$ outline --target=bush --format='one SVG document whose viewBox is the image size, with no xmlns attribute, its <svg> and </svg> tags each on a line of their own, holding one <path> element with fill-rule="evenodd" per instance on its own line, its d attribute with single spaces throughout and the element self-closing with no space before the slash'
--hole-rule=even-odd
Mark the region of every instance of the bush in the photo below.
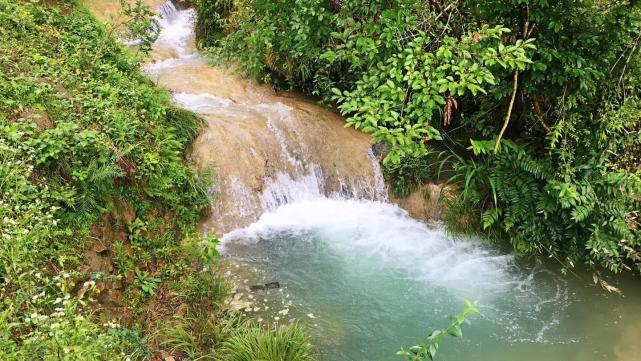
<svg viewBox="0 0 641 361">
<path fill-rule="evenodd" d="M 641 10 L 637 2 L 616 0 L 580 2 L 569 0 L 551 2 L 546 0 L 436 1 L 399 0 L 362 2 L 358 1 L 270 2 L 250 0 L 237 2 L 215 52 L 224 59 L 238 61 L 239 67 L 254 77 L 318 94 L 325 102 L 334 101 L 347 120 L 347 124 L 372 135 L 375 142 L 385 142 L 389 150 L 384 160 L 396 192 L 406 195 L 413 183 L 427 182 L 426 174 L 450 176 L 449 183 L 464 191 L 452 211 L 448 211 L 451 229 L 458 225 L 496 237 L 508 238 L 519 253 L 546 253 L 558 259 L 566 268 L 581 262 L 595 270 L 595 281 L 601 269 L 617 272 L 628 270 L 641 271 L 639 164 L 641 145 L 639 115 Z M 427 162 L 429 149 L 452 149 L 440 162 Z M 206 19 L 211 16 L 204 10 L 199 17 Z"/>
</svg>

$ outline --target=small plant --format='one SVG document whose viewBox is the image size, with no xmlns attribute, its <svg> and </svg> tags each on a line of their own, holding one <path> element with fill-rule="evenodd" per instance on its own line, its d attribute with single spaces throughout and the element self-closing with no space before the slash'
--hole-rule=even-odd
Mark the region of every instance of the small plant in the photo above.
<svg viewBox="0 0 641 361">
<path fill-rule="evenodd" d="M 132 4 L 130 1 L 120 0 L 121 12 L 118 14 L 119 20 L 113 18 L 107 29 L 107 35 L 101 39 L 100 45 L 93 58 L 91 63 L 92 67 L 96 65 L 98 61 L 108 50 L 109 46 L 113 45 L 113 35 L 121 31 L 124 39 L 129 41 L 138 45 L 138 52 L 144 55 L 150 55 L 152 47 L 159 35 L 159 30 L 155 25 L 154 12 L 141 0 L 135 0 Z"/>
<path fill-rule="evenodd" d="M 433 360 L 438 350 L 443 337 L 447 335 L 458 338 L 462 337 L 463 333 L 462 334 L 461 326 L 465 323 L 470 321 L 466 320 L 472 315 L 479 312 L 476 301 L 472 302 L 466 300 L 466 307 L 463 312 L 456 316 L 450 316 L 450 324 L 445 328 L 433 331 L 427 338 L 426 342 L 410 347 L 408 352 L 403 348 L 397 352 L 397 355 L 407 357 L 408 360 L 413 361 L 418 361 Z"/>
<path fill-rule="evenodd" d="M 151 54 L 152 47 L 159 35 L 159 30 L 156 25 L 154 17 L 155 13 L 141 0 L 136 0 L 132 3 L 131 1 L 120 0 L 123 15 L 127 18 L 125 34 L 126 39 L 135 41 L 138 46 L 138 50 L 145 55 Z"/>
<path fill-rule="evenodd" d="M 220 255 L 216 247 L 220 244 L 220 240 L 214 236 L 207 234 L 204 238 L 199 245 L 198 254 L 206 266 L 214 265 L 218 260 Z"/>
<path fill-rule="evenodd" d="M 150 276 L 148 273 L 143 273 L 139 268 L 135 268 L 135 280 L 137 284 L 145 295 L 150 296 L 155 295 L 162 280 L 159 278 Z"/>
<path fill-rule="evenodd" d="M 118 242 L 114 244 L 114 250 L 113 263 L 117 272 L 122 273 L 130 271 L 133 267 L 134 260 L 126 253 L 125 246 L 123 242 Z"/>
</svg>

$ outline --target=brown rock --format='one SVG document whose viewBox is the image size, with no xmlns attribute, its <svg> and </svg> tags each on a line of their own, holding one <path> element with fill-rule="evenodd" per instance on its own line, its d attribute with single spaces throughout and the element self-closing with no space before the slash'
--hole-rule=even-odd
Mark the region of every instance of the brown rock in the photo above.
<svg viewBox="0 0 641 361">
<path fill-rule="evenodd" d="M 124 307 L 124 299 L 123 292 L 113 289 L 106 289 L 101 291 L 98 297 L 98 301 L 102 306 L 107 307 Z"/>
<path fill-rule="evenodd" d="M 129 223 L 133 222 L 136 218 L 136 214 L 134 209 L 124 200 L 118 196 L 117 201 L 118 207 L 119 219 L 123 220 L 125 223 Z"/>
<path fill-rule="evenodd" d="M 90 249 L 83 253 L 84 262 L 89 268 L 90 272 L 102 272 L 107 274 L 111 274 L 114 270 L 111 257 L 102 253 L 98 253 Z"/>
<path fill-rule="evenodd" d="M 396 204 L 400 207 L 404 209 L 414 218 L 425 221 L 439 221 L 441 214 L 439 202 L 440 202 L 442 195 L 442 185 L 429 183 L 429 184 L 421 185 L 412 191 L 407 197 L 400 198 L 390 194 L 390 201 Z"/>
</svg>

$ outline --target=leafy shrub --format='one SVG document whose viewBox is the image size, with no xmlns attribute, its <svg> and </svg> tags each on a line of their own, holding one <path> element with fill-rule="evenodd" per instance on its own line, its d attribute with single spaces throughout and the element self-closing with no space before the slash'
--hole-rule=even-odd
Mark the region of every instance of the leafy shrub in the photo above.
<svg viewBox="0 0 641 361">
<path fill-rule="evenodd" d="M 197 13 L 196 34 L 197 38 L 201 40 L 201 45 L 207 47 L 215 46 L 224 35 L 224 30 L 226 19 L 230 14 L 234 8 L 234 0 L 196 0 L 196 7 Z"/>
<path fill-rule="evenodd" d="M 237 1 L 216 53 L 236 62 L 249 74 L 267 81 L 285 79 L 285 84 L 319 95 L 325 102 L 334 101 L 347 120 L 347 124 L 372 135 L 375 141 L 387 143 L 389 151 L 384 161 L 396 193 L 407 194 L 414 183 L 429 182 L 429 173 L 437 177 L 445 173 L 462 193 L 445 212 L 450 227 L 482 232 L 494 237 L 507 238 L 519 253 L 546 253 L 558 259 L 567 268 L 581 262 L 595 270 L 595 281 L 602 268 L 615 272 L 631 269 L 641 272 L 641 258 L 639 170 L 641 149 L 639 118 L 641 8 L 637 2 L 617 0 L 597 1 L 549 0 L 433 1 L 400 0 L 363 2 L 357 1 L 270 2 L 258 1 Z M 429 149 L 451 149 L 450 154 L 441 157 L 440 162 L 427 162 Z"/>
<path fill-rule="evenodd" d="M 228 15 L 231 19 L 225 30 L 227 34 L 219 43 L 224 50 L 217 54 L 224 59 L 239 61 L 242 70 L 254 77 L 259 77 L 267 82 L 272 81 L 284 86 L 293 87 L 304 87 L 312 82 L 319 63 L 323 45 L 330 36 L 330 15 L 326 9 L 327 1 L 323 0 L 268 1 L 264 0 L 237 1 L 235 6 L 236 14 Z M 225 15 L 225 11 L 221 11 L 216 7 L 198 3 L 198 24 L 204 24 Z M 216 43 L 211 38 L 217 39 L 222 35 L 218 32 L 200 41 L 206 44 Z"/>
</svg>

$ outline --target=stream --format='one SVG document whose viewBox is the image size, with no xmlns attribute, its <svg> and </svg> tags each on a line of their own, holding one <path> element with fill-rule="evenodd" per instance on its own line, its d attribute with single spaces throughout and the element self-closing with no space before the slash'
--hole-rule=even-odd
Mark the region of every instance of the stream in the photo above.
<svg viewBox="0 0 641 361">
<path fill-rule="evenodd" d="M 641 290 L 638 279 L 621 277 L 618 284 L 625 296 L 607 294 L 591 284 L 591 274 L 579 274 L 563 277 L 555 263 L 521 259 L 482 240 L 452 238 L 437 225 L 429 226 L 410 217 L 407 212 L 390 202 L 378 162 L 366 135 L 344 127 L 341 117 L 296 94 L 277 93 L 207 61 L 194 51 L 194 10 L 177 10 L 170 1 L 159 5 L 161 34 L 154 48 L 153 60 L 144 68 L 152 80 L 171 91 L 176 103 L 203 116 L 208 124 L 194 144 L 193 161 L 199 169 L 213 167 L 217 182 L 210 192 L 219 198 L 212 206 L 212 217 L 202 225 L 222 235 L 221 249 L 227 274 L 236 281 L 235 303 L 246 314 L 263 323 L 272 325 L 300 321 L 306 324 L 322 360 L 401 360 L 395 354 L 401 346 L 408 347 L 420 342 L 432 330 L 446 326 L 448 315 L 462 311 L 465 299 L 478 300 L 480 310 L 463 329 L 464 339 L 445 339 L 437 360 L 550 361 L 641 360 Z M 279 282 L 280 288 L 250 291 L 251 285 Z"/>
</svg>

